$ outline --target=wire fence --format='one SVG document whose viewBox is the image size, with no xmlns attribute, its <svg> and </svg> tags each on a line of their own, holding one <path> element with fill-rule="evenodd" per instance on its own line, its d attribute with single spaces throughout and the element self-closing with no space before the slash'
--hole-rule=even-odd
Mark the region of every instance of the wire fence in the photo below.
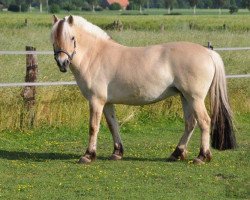
<svg viewBox="0 0 250 200">
<path fill-rule="evenodd" d="M 52 55 L 55 53 L 52 51 L 0 51 L 0 55 L 25 55 L 29 54 L 42 55 Z M 213 50 L 218 51 L 235 51 L 250 50 L 250 47 L 223 47 L 221 48 L 213 48 Z"/>
<path fill-rule="evenodd" d="M 76 85 L 76 82 L 74 81 L 60 81 L 58 82 L 39 82 L 31 83 L 27 82 L 23 83 L 0 83 L 0 87 L 15 87 L 34 86 L 59 86 Z M 25 55 L 29 54 L 42 55 L 52 55 L 55 53 L 52 51 L 0 51 L 0 55 Z M 237 51 L 250 50 L 250 47 L 224 47 L 222 48 L 213 48 L 213 50 L 218 51 Z M 250 74 L 237 74 L 235 75 L 226 75 L 226 78 L 250 78 Z"/>
</svg>

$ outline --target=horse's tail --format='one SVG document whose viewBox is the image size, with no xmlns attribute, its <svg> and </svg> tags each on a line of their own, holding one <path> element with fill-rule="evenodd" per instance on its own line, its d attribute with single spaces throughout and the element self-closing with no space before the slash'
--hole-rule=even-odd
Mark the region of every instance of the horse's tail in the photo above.
<svg viewBox="0 0 250 200">
<path fill-rule="evenodd" d="M 233 127 L 232 116 L 232 112 L 229 103 L 227 93 L 226 79 L 223 62 L 219 54 L 214 51 L 209 50 L 212 59 L 214 63 L 215 69 L 215 73 L 212 84 L 210 89 L 211 97 L 211 111 L 212 115 L 211 120 L 211 129 L 212 147 L 220 150 L 233 149 L 237 146 Z"/>
</svg>

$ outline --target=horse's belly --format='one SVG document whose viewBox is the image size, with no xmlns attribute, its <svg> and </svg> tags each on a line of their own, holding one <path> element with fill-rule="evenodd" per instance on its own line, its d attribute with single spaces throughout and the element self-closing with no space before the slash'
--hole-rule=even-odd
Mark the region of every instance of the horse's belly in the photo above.
<svg viewBox="0 0 250 200">
<path fill-rule="evenodd" d="M 136 90 L 121 88 L 121 90 L 117 91 L 114 90 L 108 94 L 108 102 L 111 103 L 118 104 L 137 105 L 142 105 L 154 103 L 162 100 L 170 96 L 176 95 L 179 91 L 174 87 L 169 86 L 169 87 L 163 89 L 155 88 L 137 88 Z"/>
</svg>

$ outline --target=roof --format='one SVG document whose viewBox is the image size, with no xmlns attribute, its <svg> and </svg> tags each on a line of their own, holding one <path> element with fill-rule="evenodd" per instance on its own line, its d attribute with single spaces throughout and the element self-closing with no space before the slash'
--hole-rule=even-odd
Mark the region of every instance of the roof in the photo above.
<svg viewBox="0 0 250 200">
<path fill-rule="evenodd" d="M 107 0 L 107 1 L 110 5 L 114 3 L 118 3 L 122 6 L 121 7 L 125 8 L 129 5 L 129 1 L 127 0 Z"/>
</svg>

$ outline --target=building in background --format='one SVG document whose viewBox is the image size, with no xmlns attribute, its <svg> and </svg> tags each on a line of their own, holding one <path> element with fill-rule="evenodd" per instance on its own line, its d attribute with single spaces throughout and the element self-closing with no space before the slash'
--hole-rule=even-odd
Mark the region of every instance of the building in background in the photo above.
<svg viewBox="0 0 250 200">
<path fill-rule="evenodd" d="M 102 4 L 106 7 L 109 7 L 111 4 L 116 3 L 120 4 L 121 8 L 125 10 L 129 4 L 129 1 L 127 0 L 103 0 Z"/>
</svg>

